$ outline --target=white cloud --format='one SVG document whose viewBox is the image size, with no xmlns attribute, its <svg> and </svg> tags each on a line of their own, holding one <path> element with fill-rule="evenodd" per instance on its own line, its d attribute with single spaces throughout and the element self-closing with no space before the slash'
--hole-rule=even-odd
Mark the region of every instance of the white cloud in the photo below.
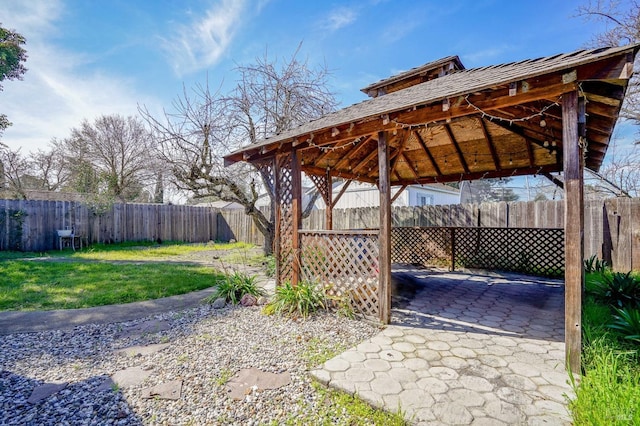
<svg viewBox="0 0 640 426">
<path fill-rule="evenodd" d="M 28 69 L 23 81 L 3 81 L 4 91 L 0 92 L 1 108 L 13 125 L 6 130 L 1 140 L 12 148 L 21 148 L 25 151 L 33 151 L 39 148 L 45 148 L 53 137 L 63 138 L 69 135 L 69 129 L 78 126 L 84 118 L 91 120 L 99 115 L 116 113 L 127 115 L 137 113 L 137 102 L 154 103 L 136 93 L 133 83 L 125 78 L 106 74 L 100 71 L 82 72 L 78 71 L 80 65 L 86 64 L 86 57 L 72 52 L 50 42 L 52 32 L 57 28 L 64 9 L 62 4 L 46 0 L 40 1 L 16 2 L 5 10 L 3 25 L 14 29 L 25 36 L 28 57 L 26 65 Z"/>
<path fill-rule="evenodd" d="M 162 38 L 163 47 L 176 74 L 180 76 L 215 65 L 228 48 L 235 33 L 241 23 L 246 8 L 244 0 L 221 0 L 206 11 L 205 16 L 199 19 L 195 19 L 187 25 L 181 24 L 177 26 L 176 33 L 171 39 Z"/>
<path fill-rule="evenodd" d="M 331 31 L 335 31 L 347 26 L 354 22 L 357 18 L 357 14 L 356 10 L 350 8 L 344 7 L 340 7 L 331 11 L 322 25 L 323 29 Z"/>
</svg>

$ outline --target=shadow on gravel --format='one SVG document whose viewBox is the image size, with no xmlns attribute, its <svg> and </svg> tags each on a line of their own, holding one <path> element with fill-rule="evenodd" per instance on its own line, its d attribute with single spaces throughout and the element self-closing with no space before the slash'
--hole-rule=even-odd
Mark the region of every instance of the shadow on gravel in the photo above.
<svg viewBox="0 0 640 426">
<path fill-rule="evenodd" d="M 46 383 L 4 370 L 0 372 L 0 407 L 2 407 L 0 419 L 1 424 L 21 425 L 62 424 L 114 424 L 143 425 L 142 421 L 128 404 L 121 391 L 112 386 L 108 376 L 96 376 L 79 382 L 69 383 Z"/>
</svg>

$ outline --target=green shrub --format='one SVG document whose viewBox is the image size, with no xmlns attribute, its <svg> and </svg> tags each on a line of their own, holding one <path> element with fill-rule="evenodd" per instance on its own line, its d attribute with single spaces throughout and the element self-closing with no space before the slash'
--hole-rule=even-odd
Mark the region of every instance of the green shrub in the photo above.
<svg viewBox="0 0 640 426">
<path fill-rule="evenodd" d="M 286 282 L 282 285 L 276 287 L 274 298 L 272 302 L 264 309 L 265 314 L 270 312 L 283 315 L 308 317 L 312 313 L 318 310 L 325 308 L 325 296 L 324 292 L 320 286 L 313 282 L 307 281 L 301 281 L 297 286 L 293 286 L 290 282 Z"/>
<path fill-rule="evenodd" d="M 619 308 L 629 307 L 634 308 L 640 305 L 640 281 L 629 272 L 625 274 L 617 272 L 611 275 L 602 275 L 602 279 L 593 281 L 590 291 L 597 299 L 614 307 Z"/>
<path fill-rule="evenodd" d="M 237 271 L 233 273 L 225 276 L 216 283 L 216 291 L 206 299 L 210 303 L 219 298 L 223 298 L 233 304 L 238 304 L 244 295 L 249 294 L 257 297 L 265 295 L 264 290 L 257 286 L 255 276 L 249 276 L 243 273 Z"/>
<path fill-rule="evenodd" d="M 613 322 L 608 327 L 615 330 L 621 334 L 624 339 L 633 341 L 640 344 L 640 310 L 634 309 L 626 308 L 624 309 L 615 309 L 616 314 L 613 315 Z"/>
<path fill-rule="evenodd" d="M 603 273 L 608 269 L 608 265 L 606 261 L 598 259 L 596 255 L 592 255 L 592 256 L 584 260 L 584 268 L 586 273 L 591 273 L 596 272 Z"/>
<path fill-rule="evenodd" d="M 265 271 L 265 275 L 270 278 L 275 277 L 276 270 L 276 266 L 275 257 L 270 255 L 271 256 L 266 256 L 264 261 L 263 264 Z"/>
</svg>

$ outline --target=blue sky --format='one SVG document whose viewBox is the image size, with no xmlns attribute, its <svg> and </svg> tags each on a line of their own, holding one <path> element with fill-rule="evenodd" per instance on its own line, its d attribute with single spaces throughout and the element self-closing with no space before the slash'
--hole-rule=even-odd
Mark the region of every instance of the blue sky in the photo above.
<svg viewBox="0 0 640 426">
<path fill-rule="evenodd" d="M 228 89 L 235 83 L 234 68 L 239 64 L 248 64 L 267 50 L 272 57 L 289 57 L 302 41 L 301 57 L 307 58 L 310 65 L 325 63 L 333 72 L 331 84 L 343 106 L 363 100 L 365 96 L 358 89 L 382 78 L 445 56 L 457 54 L 468 68 L 572 51 L 583 47 L 602 27 L 575 16 L 577 7 L 587 0 L 468 0 L 427 1 L 381 0 L 345 1 L 243 0 L 0 0 L 0 21 L 3 27 L 15 29 L 27 38 L 28 70 L 23 81 L 6 81 L 0 96 L 0 109 L 15 124 L 4 133 L 1 142 L 27 152 L 46 147 L 53 137 L 63 138 L 85 118 L 90 120 L 102 114 L 136 115 L 138 104 L 145 104 L 152 112 L 171 107 L 171 102 L 182 90 L 209 79 L 210 86 Z"/>
</svg>

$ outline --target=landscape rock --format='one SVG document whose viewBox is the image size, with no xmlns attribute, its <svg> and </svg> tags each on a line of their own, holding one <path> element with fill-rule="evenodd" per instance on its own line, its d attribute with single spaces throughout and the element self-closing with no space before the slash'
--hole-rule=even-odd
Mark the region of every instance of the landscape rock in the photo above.
<svg viewBox="0 0 640 426">
<path fill-rule="evenodd" d="M 226 305 L 226 299 L 222 297 L 218 298 L 213 302 L 212 307 L 215 309 L 220 309 L 225 307 Z"/>
<path fill-rule="evenodd" d="M 43 400 L 65 388 L 67 385 L 67 383 L 46 383 L 36 387 L 27 401 L 28 403 L 33 404 L 37 403 Z"/>
<path fill-rule="evenodd" d="M 142 356 L 152 354 L 160 351 L 170 346 L 170 344 L 157 344 L 142 346 L 133 346 L 122 349 L 117 351 L 116 353 L 121 355 L 125 355 L 131 357 Z"/>
<path fill-rule="evenodd" d="M 156 385 L 142 390 L 142 398 L 155 398 L 173 400 L 177 400 L 181 398 L 182 387 L 183 383 L 181 379 L 172 381 Z"/>
<path fill-rule="evenodd" d="M 257 298 L 254 296 L 250 294 L 246 294 L 241 298 L 240 303 L 241 305 L 246 307 L 249 306 L 253 306 L 257 304 Z"/>
<path fill-rule="evenodd" d="M 143 369 L 140 367 L 130 367 L 123 370 L 118 371 L 111 376 L 111 378 L 116 385 L 121 388 L 126 388 L 136 386 L 143 383 L 151 374 L 151 372 Z"/>
<path fill-rule="evenodd" d="M 267 389 L 277 389 L 285 386 L 291 383 L 291 377 L 289 372 L 280 373 L 280 374 L 265 372 L 253 367 L 252 368 L 240 370 L 227 384 L 230 397 L 236 400 L 242 400 L 253 391 L 261 391 Z"/>
</svg>

